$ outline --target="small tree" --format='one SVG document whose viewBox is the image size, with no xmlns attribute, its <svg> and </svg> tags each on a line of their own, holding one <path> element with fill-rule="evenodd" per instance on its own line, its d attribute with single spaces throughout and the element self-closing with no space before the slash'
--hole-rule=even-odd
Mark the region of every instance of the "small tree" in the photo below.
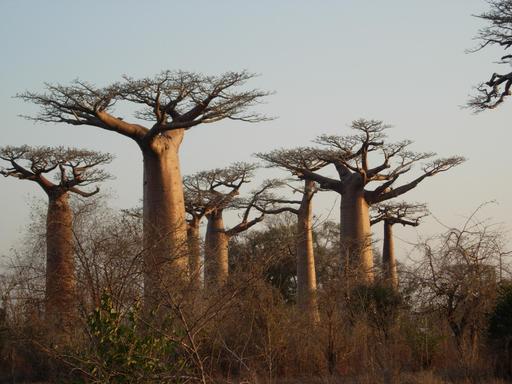
<svg viewBox="0 0 512 384">
<path fill-rule="evenodd" d="M 475 222 L 473 215 L 467 221 L 462 228 L 450 228 L 435 241 L 428 241 L 423 245 L 424 251 L 424 259 L 416 271 L 421 289 L 418 296 L 422 302 L 423 310 L 437 312 L 446 321 L 453 336 L 456 347 L 464 367 L 469 368 L 472 363 L 476 362 L 480 337 L 486 326 L 488 313 L 492 310 L 497 288 L 497 273 L 503 253 L 501 233 L 480 222 Z"/>
<path fill-rule="evenodd" d="M 110 162 L 113 156 L 88 150 L 44 147 L 8 147 L 0 148 L 0 159 L 9 164 L 0 171 L 3 175 L 36 182 L 48 196 L 48 206 L 46 228 L 46 313 L 48 324 L 55 332 L 65 335 L 73 329 L 76 315 L 76 289 L 75 266 L 73 248 L 72 211 L 69 202 L 70 193 L 74 193 L 84 197 L 89 197 L 97 193 L 99 189 L 87 192 L 80 188 L 106 179 L 108 175 L 97 166 Z"/>
<path fill-rule="evenodd" d="M 494 350 L 500 355 L 497 361 L 497 367 L 501 374 L 508 377 L 512 376 L 512 285 L 508 282 L 500 287 L 496 304 L 490 316 L 488 332 L 490 340 Z"/>
<path fill-rule="evenodd" d="M 297 278 L 295 246 L 296 240 L 296 225 L 292 222 L 296 219 L 294 214 L 283 213 L 283 214 L 270 216 L 264 223 L 260 229 L 244 233 L 231 241 L 230 246 L 230 267 L 236 274 L 247 273 L 257 271 L 263 279 L 278 290 L 286 303 L 295 304 L 297 293 Z"/>
<path fill-rule="evenodd" d="M 393 225 L 398 224 L 405 226 L 412 226 L 417 227 L 420 223 L 420 219 L 426 215 L 426 206 L 423 204 L 412 204 L 404 202 L 398 203 L 382 203 L 372 207 L 371 218 L 371 226 L 383 221 L 384 227 L 384 232 L 382 256 L 382 260 L 385 284 L 390 286 L 397 292 L 399 284 L 399 278 L 397 270 L 397 263 L 394 250 Z"/>
<path fill-rule="evenodd" d="M 99 306 L 102 293 L 106 293 L 115 300 L 115 304 L 122 308 L 132 304 L 134 299 L 141 297 L 143 280 L 142 271 L 142 221 L 139 209 L 117 210 L 107 206 L 105 196 L 99 196 L 93 199 L 81 199 L 76 203 L 72 205 L 74 219 L 73 228 L 79 295 L 84 314 Z"/>
<path fill-rule="evenodd" d="M 77 126 L 87 125 L 118 133 L 134 141 L 142 151 L 144 167 L 143 198 L 144 281 L 145 308 L 149 310 L 156 307 L 159 299 L 187 274 L 188 267 L 187 254 L 187 233 L 183 187 L 179 159 L 179 150 L 186 130 L 203 123 L 211 123 L 226 119 L 254 122 L 264 120 L 262 115 L 245 111 L 269 93 L 256 90 L 236 90 L 255 75 L 245 72 L 229 72 L 219 76 L 208 76 L 182 71 L 165 71 L 152 78 L 135 79 L 125 76 L 122 81 L 100 89 L 86 82 L 76 80 L 69 86 L 46 84 L 47 93 L 26 92 L 19 95 L 21 99 L 40 105 L 40 114 L 29 119 L 41 122 L 62 123 Z M 114 106 L 119 102 L 127 102 L 143 108 L 134 114 L 136 119 L 151 122 L 148 127 L 133 120 L 116 116 Z"/>
<path fill-rule="evenodd" d="M 103 293 L 99 306 L 87 317 L 87 326 L 88 346 L 74 355 L 60 357 L 85 376 L 87 382 L 116 384 L 135 383 L 152 383 L 156 382 L 172 384 L 188 382 L 192 379 L 196 382 L 202 382 L 200 377 L 194 377 L 190 362 L 180 352 L 180 345 L 177 340 L 162 334 L 144 333 L 140 331 L 140 306 L 136 303 L 126 310 L 119 312 L 111 297 Z"/>
</svg>

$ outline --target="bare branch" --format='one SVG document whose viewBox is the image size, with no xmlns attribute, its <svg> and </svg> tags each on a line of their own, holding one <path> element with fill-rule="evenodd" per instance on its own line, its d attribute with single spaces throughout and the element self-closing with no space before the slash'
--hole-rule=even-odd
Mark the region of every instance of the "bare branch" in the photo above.
<svg viewBox="0 0 512 384">
<path fill-rule="evenodd" d="M 400 186 L 394 189 L 390 187 L 383 191 L 379 191 L 375 190 L 371 192 L 367 193 L 367 200 L 373 204 L 377 203 L 397 197 L 413 189 L 421 182 L 428 177 L 433 176 L 439 173 L 444 172 L 458 165 L 462 164 L 465 160 L 463 157 L 455 156 L 454 157 L 437 159 L 427 164 L 423 168 L 423 174 L 406 184 Z"/>
<path fill-rule="evenodd" d="M 109 163 L 112 159 L 112 155 L 81 149 L 58 147 L 31 147 L 27 146 L 0 148 L 0 158 L 10 164 L 0 171 L 4 176 L 10 176 L 37 182 L 47 193 L 51 191 L 59 191 L 60 193 L 73 192 L 87 197 L 97 193 L 98 189 L 92 192 L 85 192 L 75 187 L 85 186 L 106 180 L 111 177 L 103 170 L 96 167 L 100 165 Z"/>
<path fill-rule="evenodd" d="M 383 203 L 372 206 L 371 213 L 371 225 L 384 221 L 390 224 L 401 224 L 405 226 L 418 226 L 422 218 L 428 215 L 426 204 L 414 203 L 409 203 L 402 201 L 403 202 L 389 203 Z"/>
<path fill-rule="evenodd" d="M 247 72 L 230 72 L 217 76 L 206 76 L 192 72 L 164 71 L 152 78 L 134 79 L 125 75 L 122 81 L 103 88 L 99 88 L 79 80 L 75 80 L 68 86 L 46 84 L 46 93 L 26 92 L 16 95 L 23 100 L 34 103 L 40 107 L 39 114 L 28 118 L 36 121 L 96 126 L 100 128 L 117 132 L 133 139 L 139 143 L 149 144 L 156 137 L 165 131 L 177 129 L 187 129 L 202 123 L 210 123 L 226 119 L 242 120 L 248 122 L 255 122 L 269 120 L 266 116 L 247 110 L 260 102 L 269 92 L 252 89 L 243 89 L 245 82 L 256 76 Z M 135 113 L 135 117 L 153 122 L 150 128 L 134 123 L 129 123 L 123 118 L 114 116 L 113 109 L 117 101 L 128 101 L 142 106 L 142 110 Z"/>
<path fill-rule="evenodd" d="M 122 94 L 118 84 L 103 88 L 99 88 L 76 79 L 68 86 L 46 84 L 46 93 L 26 92 L 16 95 L 23 100 L 34 103 L 40 107 L 39 115 L 33 116 L 24 116 L 31 120 L 44 122 L 65 123 L 72 125 L 89 125 L 117 132 L 135 140 L 140 140 L 147 131 L 147 129 L 137 124 L 131 124 L 126 122 L 121 118 L 114 117 L 110 112 L 117 101 L 121 99 Z"/>
<path fill-rule="evenodd" d="M 474 48 L 467 51 L 471 52 L 476 52 L 488 46 L 495 45 L 507 50 L 512 46 L 512 0 L 487 0 L 490 7 L 488 11 L 476 16 L 481 19 L 485 20 L 488 24 L 478 31 L 476 38 L 480 43 Z M 503 103 L 506 97 L 511 94 L 512 78 L 512 72 L 504 74 L 493 73 L 488 81 L 475 87 L 475 95 L 470 98 L 466 106 L 476 112 L 480 112 L 487 109 L 493 109 Z M 512 56 L 508 54 L 501 57 L 499 64 L 510 64 Z"/>
</svg>

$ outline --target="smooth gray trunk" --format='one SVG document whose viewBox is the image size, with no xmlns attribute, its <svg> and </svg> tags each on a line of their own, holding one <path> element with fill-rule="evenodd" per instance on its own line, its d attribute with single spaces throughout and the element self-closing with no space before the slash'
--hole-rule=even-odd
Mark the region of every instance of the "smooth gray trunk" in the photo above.
<svg viewBox="0 0 512 384">
<path fill-rule="evenodd" d="M 144 299 L 146 312 L 156 308 L 165 296 L 172 293 L 187 278 L 188 268 L 187 254 L 188 250 L 184 198 L 178 151 L 182 136 L 175 138 L 167 138 L 156 141 L 150 149 L 143 149 L 144 171 L 143 194 L 143 235 L 144 257 Z"/>
<path fill-rule="evenodd" d="M 73 246 L 72 213 L 69 203 L 69 197 L 67 193 L 56 193 L 49 191 L 49 202 L 47 215 L 46 238 L 47 253 L 46 258 L 46 278 L 45 307 L 46 317 L 52 330 L 57 334 L 70 336 L 70 332 L 76 325 L 77 306 L 76 299 L 76 279 Z"/>
<path fill-rule="evenodd" d="M 312 200 L 315 182 L 306 180 L 303 198 L 299 210 L 297 218 L 297 300 L 300 311 L 303 311 L 311 322 L 316 323 L 320 320 L 319 315 L 317 301 L 317 290 L 312 226 Z"/>
<path fill-rule="evenodd" d="M 191 284 L 193 289 L 198 290 L 201 288 L 201 250 L 200 229 L 198 221 L 194 221 L 189 224 L 187 231 L 188 242 L 189 252 L 189 264 L 190 278 Z"/>
<path fill-rule="evenodd" d="M 340 216 L 341 228 L 340 236 L 341 246 L 341 262 L 348 276 L 356 276 L 356 280 L 364 284 L 371 284 L 374 280 L 374 274 L 373 255 L 371 243 L 371 234 L 369 212 L 369 206 L 364 197 L 364 190 L 357 188 L 347 188 L 347 191 L 342 195 Z"/>
<path fill-rule="evenodd" d="M 205 289 L 208 290 L 217 288 L 222 286 L 227 282 L 228 276 L 228 256 L 229 236 L 225 233 L 225 229 L 222 215 L 222 211 L 208 215 L 208 220 L 205 247 Z"/>
<path fill-rule="evenodd" d="M 398 283 L 399 285 L 395 254 L 394 253 L 394 244 L 392 228 L 392 223 L 385 220 L 384 223 L 384 229 L 383 252 L 383 265 L 385 282 L 391 286 L 394 290 L 398 290 Z"/>
</svg>

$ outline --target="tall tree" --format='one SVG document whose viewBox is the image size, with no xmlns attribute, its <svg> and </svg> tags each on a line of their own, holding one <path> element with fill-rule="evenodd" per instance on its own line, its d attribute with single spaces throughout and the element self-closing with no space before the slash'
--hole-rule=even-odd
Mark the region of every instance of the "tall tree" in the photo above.
<svg viewBox="0 0 512 384">
<path fill-rule="evenodd" d="M 319 321 L 317 298 L 317 290 L 313 235 L 313 220 L 312 199 L 317 190 L 315 181 L 305 179 L 302 189 L 293 188 L 302 195 L 302 199 L 297 201 L 282 198 L 266 197 L 263 202 L 272 204 L 270 206 L 258 208 L 264 213 L 273 214 L 284 212 L 291 212 L 297 216 L 296 233 L 297 292 L 297 301 L 299 308 L 307 314 L 308 318 L 315 322 Z M 265 161 L 271 166 L 277 166 L 293 173 L 295 169 L 300 168 L 316 171 L 323 167 L 328 163 L 319 159 L 307 147 L 288 150 L 280 150 L 269 153 L 258 153 L 257 157 Z M 278 207 L 271 206 L 276 204 L 282 206 Z"/>
<path fill-rule="evenodd" d="M 250 215 L 259 197 L 269 186 L 265 185 L 261 190 L 253 193 L 251 197 L 244 199 L 239 198 L 240 188 L 245 184 L 249 183 L 253 175 L 256 166 L 245 163 L 236 163 L 226 168 L 200 172 L 190 177 L 195 183 L 187 183 L 187 189 L 192 190 L 206 197 L 207 210 L 205 214 L 208 221 L 205 242 L 205 289 L 216 288 L 225 284 L 228 278 L 229 244 L 229 240 L 234 236 L 249 229 L 263 219 L 263 214 L 250 219 Z M 224 211 L 233 209 L 242 209 L 241 221 L 229 229 L 224 226 Z"/>
<path fill-rule="evenodd" d="M 176 280 L 180 281 L 187 272 L 187 232 L 183 189 L 179 158 L 179 150 L 186 130 L 203 123 L 211 123 L 226 119 L 254 122 L 266 119 L 257 113 L 247 112 L 248 108 L 259 102 L 268 92 L 240 89 L 243 84 L 255 75 L 245 72 L 229 72 L 219 76 L 208 76 L 184 71 L 165 71 L 152 78 L 135 79 L 125 76 L 122 81 L 100 89 L 83 81 L 75 81 L 69 86 L 46 84 L 46 93 L 26 92 L 18 96 L 41 107 L 38 116 L 28 117 L 39 122 L 62 123 L 79 126 L 87 125 L 115 132 L 131 139 L 137 144 L 142 152 L 144 163 L 143 200 L 143 233 L 145 277 L 144 295 L 147 309 L 154 308 L 162 292 L 168 292 Z M 117 102 L 130 102 L 142 108 L 134 116 L 137 120 L 117 116 L 113 108 Z M 140 124 L 136 121 L 144 120 L 151 123 L 147 126 Z"/>
<path fill-rule="evenodd" d="M 200 228 L 203 218 L 211 212 L 211 205 L 210 192 L 206 191 L 201 188 L 202 182 L 202 172 L 194 175 L 189 175 L 184 177 L 185 198 L 185 207 L 186 211 L 189 216 L 187 220 L 187 233 L 189 253 L 189 262 L 190 280 L 193 287 L 196 290 L 201 288 L 201 241 Z"/>
<path fill-rule="evenodd" d="M 464 161 L 462 157 L 439 158 L 424 164 L 420 175 L 397 187 L 393 187 L 398 178 L 411 171 L 415 164 L 433 157 L 434 153 L 416 153 L 407 149 L 412 142 L 408 140 L 396 143 L 385 143 L 385 129 L 389 127 L 380 121 L 360 119 L 352 122 L 351 128 L 357 132 L 353 135 L 347 136 L 324 135 L 317 138 L 316 142 L 324 147 L 310 151 L 317 158 L 334 166 L 338 174 L 337 178 L 328 177 L 306 167 L 298 165 L 291 171 L 300 178 L 315 181 L 324 189 L 335 191 L 342 196 L 340 207 L 341 227 L 340 236 L 341 252 L 341 262 L 346 272 L 355 272 L 357 279 L 370 284 L 374 279 L 369 210 L 370 206 L 399 196 L 411 190 L 427 178 L 448 170 Z M 375 167 L 369 164 L 378 161 Z M 377 160 L 379 152 L 381 159 Z"/>
<path fill-rule="evenodd" d="M 476 48 L 469 50 L 469 52 L 477 52 L 489 46 L 497 46 L 507 50 L 512 47 L 512 0 L 486 0 L 490 7 L 489 10 L 477 16 L 488 23 L 478 31 L 476 38 L 479 42 Z M 488 81 L 481 83 L 476 87 L 476 94 L 468 101 L 468 106 L 476 111 L 495 108 L 503 102 L 507 96 L 511 95 L 512 77 L 512 72 L 501 74 L 494 72 Z M 506 54 L 500 58 L 499 64 L 512 64 L 512 54 Z"/>
<path fill-rule="evenodd" d="M 46 226 L 46 270 L 45 307 L 48 324 L 56 333 L 67 337 L 75 324 L 77 307 L 76 302 L 76 283 L 73 247 L 72 212 L 69 202 L 70 193 L 74 193 L 84 197 L 89 197 L 99 192 L 98 188 L 90 192 L 84 191 L 82 187 L 105 180 L 109 176 L 98 166 L 111 161 L 112 155 L 79 149 L 68 149 L 61 147 L 52 148 L 48 147 L 30 147 L 26 146 L 16 147 L 7 146 L 0 149 L 0 159 L 6 162 L 7 166 L 0 170 L 2 175 L 35 182 L 41 187 L 48 197 L 48 206 Z"/>
<path fill-rule="evenodd" d="M 425 204 L 413 204 L 404 202 L 392 203 L 382 203 L 372 207 L 371 214 L 371 226 L 383 221 L 384 229 L 382 259 L 384 279 L 385 283 L 392 287 L 394 290 L 398 290 L 399 282 L 399 278 L 397 270 L 397 263 L 394 250 L 393 225 L 398 224 L 405 226 L 412 226 L 417 227 L 420 223 L 420 219 L 424 217 L 427 211 Z"/>
</svg>

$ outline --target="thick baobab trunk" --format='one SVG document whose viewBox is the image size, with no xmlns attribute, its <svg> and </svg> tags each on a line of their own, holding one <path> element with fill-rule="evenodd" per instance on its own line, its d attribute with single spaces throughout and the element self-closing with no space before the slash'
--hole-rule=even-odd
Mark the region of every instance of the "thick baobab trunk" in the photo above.
<svg viewBox="0 0 512 384">
<path fill-rule="evenodd" d="M 228 253 L 229 237 L 225 232 L 222 212 L 215 212 L 208 216 L 207 230 L 206 234 L 205 251 L 205 289 L 217 288 L 225 284 L 228 278 Z"/>
<path fill-rule="evenodd" d="M 198 290 L 201 286 L 201 250 L 200 229 L 198 220 L 194 220 L 188 224 L 187 232 L 189 255 L 189 261 L 190 281 L 193 289 Z"/>
<path fill-rule="evenodd" d="M 46 238 L 47 248 L 46 277 L 46 316 L 50 326 L 56 334 L 61 334 L 65 337 L 69 337 L 76 320 L 76 283 L 73 247 L 72 218 L 72 212 L 69 203 L 69 197 L 67 193 L 59 193 L 49 192 L 49 202 L 47 216 Z"/>
<path fill-rule="evenodd" d="M 301 309 L 314 324 L 320 321 L 317 303 L 317 291 L 314 253 L 313 244 L 312 221 L 312 199 L 314 192 L 314 182 L 306 180 L 303 198 L 299 210 L 297 218 L 297 300 L 300 311 Z"/>
<path fill-rule="evenodd" d="M 398 290 L 398 276 L 397 271 L 396 260 L 394 252 L 394 243 L 392 229 L 392 223 L 384 219 L 384 229 L 383 252 L 382 256 L 383 260 L 384 277 L 386 284 L 389 284 L 394 290 Z"/>
<path fill-rule="evenodd" d="M 364 196 L 364 190 L 357 188 L 347 188 L 347 191 L 342 195 L 341 208 L 341 238 L 341 262 L 346 271 L 350 274 L 355 273 L 359 281 L 365 284 L 372 283 L 374 279 L 373 262 L 373 254 L 371 244 L 371 234 L 369 212 L 369 206 Z"/>
<path fill-rule="evenodd" d="M 154 309 L 166 295 L 171 294 L 178 285 L 186 279 L 188 270 L 187 254 L 188 250 L 183 187 L 178 154 L 180 144 L 183 137 L 183 132 L 171 131 L 169 135 L 159 137 L 152 143 L 150 148 L 143 148 L 144 170 L 143 195 L 143 235 L 144 257 L 144 290 L 145 308 L 149 310 Z"/>
</svg>

